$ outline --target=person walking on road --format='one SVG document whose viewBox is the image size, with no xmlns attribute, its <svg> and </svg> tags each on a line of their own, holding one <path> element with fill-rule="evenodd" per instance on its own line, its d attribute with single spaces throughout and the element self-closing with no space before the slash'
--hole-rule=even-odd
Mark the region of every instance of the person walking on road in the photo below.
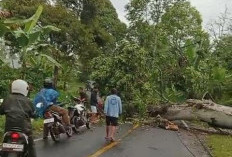
<svg viewBox="0 0 232 157">
<path fill-rule="evenodd" d="M 106 100 L 105 101 L 104 112 L 106 116 L 106 140 L 110 140 L 111 142 L 115 141 L 115 138 L 116 128 L 118 125 L 118 119 L 120 114 L 121 116 L 122 112 L 122 104 L 121 99 L 118 95 L 117 97 L 117 91 L 114 87 L 111 91 L 111 95 L 107 96 Z"/>
</svg>

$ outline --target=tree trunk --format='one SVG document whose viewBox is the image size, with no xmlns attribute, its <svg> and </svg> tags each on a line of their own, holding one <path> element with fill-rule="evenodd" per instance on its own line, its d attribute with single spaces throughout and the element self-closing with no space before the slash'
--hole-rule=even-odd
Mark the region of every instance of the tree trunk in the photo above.
<svg viewBox="0 0 232 157">
<path fill-rule="evenodd" d="M 187 104 L 195 106 L 194 105 L 202 106 L 202 108 L 206 108 L 207 109 L 216 111 L 225 113 L 226 114 L 232 116 L 232 107 L 220 105 L 213 102 L 209 100 L 201 100 L 203 101 L 194 99 L 190 99 L 186 101 L 187 103 Z"/>
<path fill-rule="evenodd" d="M 66 91 L 67 82 L 65 80 L 63 83 L 63 90 Z"/>
<path fill-rule="evenodd" d="M 57 87 L 58 75 L 59 70 L 57 66 L 55 66 L 54 69 L 54 87 L 56 88 Z"/>
<path fill-rule="evenodd" d="M 23 48 L 21 52 L 21 56 L 20 60 L 22 61 L 22 70 L 21 68 L 22 72 L 22 79 L 25 80 L 26 76 L 26 72 L 27 68 L 26 61 L 27 57 L 26 59 L 26 48 Z"/>
<path fill-rule="evenodd" d="M 190 120 L 188 121 L 195 120 L 200 120 L 208 123 L 214 126 L 215 126 L 223 128 L 227 128 L 232 129 L 232 116 L 224 113 L 225 112 L 211 110 L 207 109 L 197 109 L 193 107 L 178 107 L 174 106 L 169 108 L 166 114 L 163 116 L 169 120 Z"/>
<path fill-rule="evenodd" d="M 165 107 L 162 107 L 158 109 L 150 110 L 153 112 L 149 112 L 150 116 L 153 113 L 157 113 L 162 115 L 165 118 L 169 120 L 190 120 L 188 121 L 195 120 L 200 120 L 208 123 L 211 125 L 222 128 L 227 128 L 232 129 L 232 108 L 230 107 L 217 104 L 211 101 L 205 100 L 199 100 L 191 99 L 186 101 L 186 104 L 180 105 L 173 105 L 168 107 L 168 109 L 166 105 L 164 110 L 161 109 Z M 166 111 L 164 112 L 159 112 L 161 111 Z"/>
</svg>

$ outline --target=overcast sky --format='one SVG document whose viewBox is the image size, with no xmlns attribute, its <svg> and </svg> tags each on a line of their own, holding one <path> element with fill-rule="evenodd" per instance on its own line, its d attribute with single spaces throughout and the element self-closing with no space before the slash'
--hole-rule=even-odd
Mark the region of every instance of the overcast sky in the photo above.
<svg viewBox="0 0 232 157">
<path fill-rule="evenodd" d="M 232 0 L 190 0 L 190 1 L 192 4 L 194 6 L 199 10 L 203 18 L 204 26 L 210 22 L 211 21 L 216 19 L 220 14 L 224 12 L 226 7 L 228 8 L 228 12 L 229 10 L 232 14 Z M 124 8 L 125 6 L 129 1 L 130 0 L 111 0 L 111 1 L 116 9 L 119 17 L 123 22 L 127 22 L 125 17 L 126 13 Z"/>
</svg>

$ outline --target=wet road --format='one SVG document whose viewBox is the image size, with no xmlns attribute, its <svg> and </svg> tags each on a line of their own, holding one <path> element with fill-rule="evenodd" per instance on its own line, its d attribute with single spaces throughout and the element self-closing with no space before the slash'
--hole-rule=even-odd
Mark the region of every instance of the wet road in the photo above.
<svg viewBox="0 0 232 157">
<path fill-rule="evenodd" d="M 105 134 L 105 130 L 104 126 L 97 126 L 99 127 L 95 127 L 91 130 L 83 129 L 82 133 L 81 133 L 77 135 L 74 134 L 71 138 L 67 138 L 65 134 L 63 135 L 61 141 L 58 143 L 54 143 L 50 137 L 47 141 L 40 140 L 42 141 L 40 141 L 36 142 L 36 149 L 38 157 L 87 157 L 92 154 L 93 154 L 99 149 L 105 146 L 106 144 L 104 138 Z M 126 124 L 121 127 L 120 128 L 120 132 L 118 133 L 118 137 L 122 136 L 125 133 L 133 126 L 129 124 Z"/>
<path fill-rule="evenodd" d="M 133 126 L 130 124 L 122 124 L 119 130 L 118 138 L 123 138 L 118 142 L 114 143 L 108 146 L 104 139 L 105 131 L 104 126 L 99 126 L 90 130 L 85 130 L 81 133 L 70 138 L 68 138 L 64 135 L 62 139 L 59 143 L 55 143 L 50 139 L 46 142 L 41 140 L 41 141 L 36 142 L 36 146 L 38 157 L 91 157 L 98 157 L 96 156 L 105 157 L 195 157 L 193 156 L 202 157 L 207 157 L 207 155 L 202 149 L 196 141 L 192 141 L 192 137 L 187 135 L 182 136 L 182 135 L 172 131 L 167 131 L 162 129 L 146 127 L 145 128 L 139 127 L 134 130 L 130 130 Z M 198 148 L 194 147 L 198 144 Z M 194 143 L 194 146 L 190 145 Z M 187 143 L 187 148 L 185 143 Z M 188 138 L 184 137 L 187 136 Z"/>
</svg>

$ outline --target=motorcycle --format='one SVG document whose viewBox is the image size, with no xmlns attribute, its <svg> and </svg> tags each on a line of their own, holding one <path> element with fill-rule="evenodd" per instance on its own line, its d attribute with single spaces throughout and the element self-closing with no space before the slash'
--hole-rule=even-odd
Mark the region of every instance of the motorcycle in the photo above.
<svg viewBox="0 0 232 157">
<path fill-rule="evenodd" d="M 62 121 L 62 117 L 57 113 L 52 111 L 49 111 L 49 110 L 45 112 L 44 117 L 45 118 L 44 121 L 44 129 L 46 129 L 50 134 L 53 141 L 58 142 L 60 139 L 60 134 L 65 134 L 65 132 L 68 137 L 71 137 L 73 133 L 72 128 L 72 127 L 65 128 L 65 126 Z"/>
<path fill-rule="evenodd" d="M 21 132 L 23 131 L 19 128 L 12 128 L 12 129 L 4 134 L 3 138 L 3 142 L 2 146 L 1 155 L 3 157 L 29 157 L 28 154 L 28 136 L 25 134 Z"/>
<path fill-rule="evenodd" d="M 73 98 L 75 106 L 73 107 L 68 107 L 69 114 L 70 118 L 70 122 L 73 126 L 73 131 L 76 133 L 78 133 L 78 129 L 83 126 L 85 125 L 89 130 L 90 128 L 90 118 L 88 112 L 87 114 L 86 104 L 85 106 L 86 101 L 84 100 L 82 100 L 78 98 Z"/>
</svg>

